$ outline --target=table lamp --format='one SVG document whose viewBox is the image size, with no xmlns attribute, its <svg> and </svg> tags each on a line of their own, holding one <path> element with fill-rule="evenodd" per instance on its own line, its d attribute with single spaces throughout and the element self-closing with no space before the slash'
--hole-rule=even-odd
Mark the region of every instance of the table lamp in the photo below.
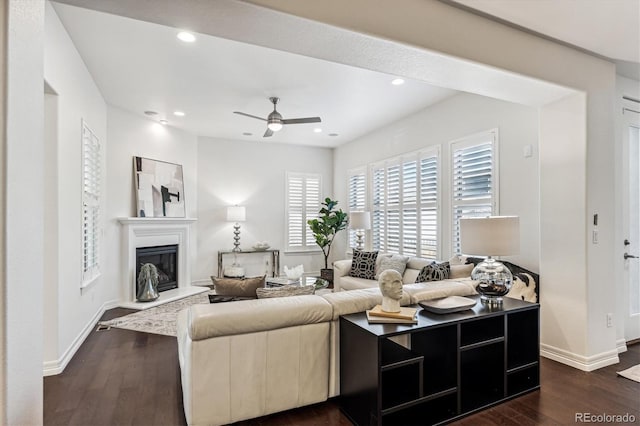
<svg viewBox="0 0 640 426">
<path fill-rule="evenodd" d="M 363 250 L 364 244 L 364 234 L 366 230 L 370 230 L 371 228 L 370 211 L 360 211 L 358 212 L 350 212 L 349 223 L 351 229 L 355 230 L 355 234 L 357 239 L 357 244 L 356 248 L 359 250 Z"/>
<path fill-rule="evenodd" d="M 246 210 L 244 206 L 227 206 L 227 221 L 231 222 L 235 222 L 234 227 L 234 247 L 232 251 L 237 252 L 241 251 L 240 247 L 240 226 L 239 222 L 246 221 Z"/>
<path fill-rule="evenodd" d="M 512 282 L 512 274 L 506 266 L 492 257 L 497 256 L 514 255 L 519 253 L 520 245 L 519 216 L 492 216 L 481 218 L 460 218 L 460 232 L 461 250 L 463 254 L 487 256 L 485 260 L 477 265 L 472 271 L 471 278 L 478 281 L 477 291 L 481 294 L 481 301 L 493 305 L 502 305 L 502 297 L 508 293 Z"/>
</svg>

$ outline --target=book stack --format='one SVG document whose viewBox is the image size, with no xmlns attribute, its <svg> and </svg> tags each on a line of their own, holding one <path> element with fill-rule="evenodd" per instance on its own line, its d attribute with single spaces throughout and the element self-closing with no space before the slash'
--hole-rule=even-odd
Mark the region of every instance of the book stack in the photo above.
<svg viewBox="0 0 640 426">
<path fill-rule="evenodd" d="M 383 311 L 381 305 L 377 305 L 372 309 L 366 311 L 367 318 L 369 323 L 410 324 L 417 324 L 417 308 L 401 307 L 399 312 L 389 312 Z"/>
</svg>

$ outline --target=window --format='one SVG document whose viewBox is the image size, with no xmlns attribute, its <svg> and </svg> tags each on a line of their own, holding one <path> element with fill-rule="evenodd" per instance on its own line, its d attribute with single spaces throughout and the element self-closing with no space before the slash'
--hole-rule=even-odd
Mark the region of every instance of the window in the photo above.
<svg viewBox="0 0 640 426">
<path fill-rule="evenodd" d="M 438 179 L 439 150 L 434 148 L 378 163 L 371 166 L 371 201 L 373 244 L 375 250 L 412 256 L 418 256 L 435 259 L 438 253 L 438 200 L 439 196 Z"/>
<path fill-rule="evenodd" d="M 497 129 L 451 142 L 452 164 L 452 245 L 453 253 L 460 253 L 460 242 L 459 221 L 460 217 L 485 217 L 497 213 L 497 155 L 496 145 L 497 141 Z"/>
<path fill-rule="evenodd" d="M 82 199 L 82 239 L 83 261 L 83 286 L 87 285 L 100 274 L 99 256 L 100 236 L 100 214 L 101 192 L 101 150 L 99 140 L 83 120 L 82 125 L 82 184 L 83 188 Z"/>
<path fill-rule="evenodd" d="M 292 173 L 287 173 L 286 186 L 286 195 L 287 199 L 286 208 L 286 231 L 287 251 L 297 251 L 318 250 L 319 248 L 315 242 L 314 237 L 307 224 L 307 220 L 317 218 L 320 208 L 321 176 L 318 174 Z"/>
<path fill-rule="evenodd" d="M 367 210 L 366 195 L 366 168 L 360 168 L 349 171 L 348 178 L 348 212 L 359 211 L 363 211 Z M 349 228 L 349 247 L 356 247 L 356 238 L 355 231 Z"/>
</svg>

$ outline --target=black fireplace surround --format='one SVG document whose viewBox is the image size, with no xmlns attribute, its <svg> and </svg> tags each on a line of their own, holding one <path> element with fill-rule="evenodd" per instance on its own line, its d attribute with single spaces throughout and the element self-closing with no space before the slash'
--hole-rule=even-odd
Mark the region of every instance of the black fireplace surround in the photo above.
<svg viewBox="0 0 640 426">
<path fill-rule="evenodd" d="M 158 292 L 164 291 L 177 288 L 178 266 L 177 262 L 178 250 L 178 245 L 163 245 L 165 246 L 143 247 L 136 248 L 136 295 L 138 292 L 137 277 L 139 277 L 141 266 L 146 263 L 151 263 L 155 265 L 157 269 L 159 277 L 158 284 Z"/>
</svg>

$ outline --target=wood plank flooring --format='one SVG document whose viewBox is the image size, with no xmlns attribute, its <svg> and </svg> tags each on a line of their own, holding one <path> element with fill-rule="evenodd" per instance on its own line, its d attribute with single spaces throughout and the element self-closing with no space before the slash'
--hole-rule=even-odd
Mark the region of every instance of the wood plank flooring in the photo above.
<svg viewBox="0 0 640 426">
<path fill-rule="evenodd" d="M 44 378 L 44 425 L 151 425 L 186 425 L 183 409 L 176 339 L 171 337 L 117 329 L 95 331 L 90 334 L 62 374 Z M 618 376 L 616 372 L 640 363 L 640 344 L 636 344 L 620 355 L 621 363 L 589 373 L 583 372 L 547 359 L 541 358 L 541 390 L 523 396 L 467 417 L 451 424 L 468 426 L 519 425 L 562 425 L 575 424 L 575 412 L 615 415 L 629 413 L 635 416 L 635 424 L 640 424 L 640 384 Z M 337 400 L 327 402 L 237 423 L 242 426 L 329 425 L 346 426 L 352 424 L 339 410 Z M 118 308 L 105 313 L 103 320 L 124 315 L 132 311 Z"/>
</svg>

